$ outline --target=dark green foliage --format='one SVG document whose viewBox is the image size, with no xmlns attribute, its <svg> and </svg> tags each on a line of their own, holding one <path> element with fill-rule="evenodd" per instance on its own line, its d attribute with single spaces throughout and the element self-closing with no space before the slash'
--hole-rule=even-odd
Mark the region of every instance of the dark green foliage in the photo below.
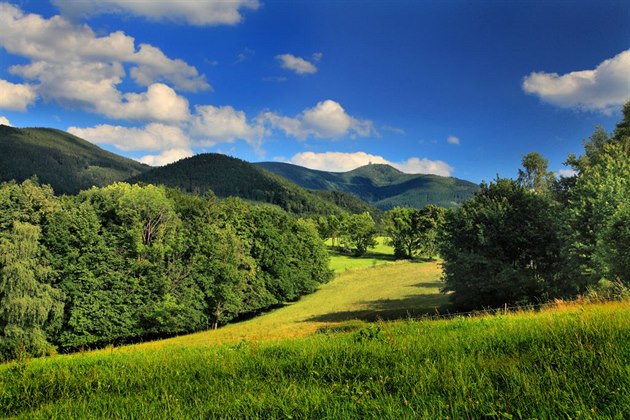
<svg viewBox="0 0 630 420">
<path fill-rule="evenodd" d="M 314 225 L 306 221 L 294 217 L 272 206 L 248 206 L 237 199 L 232 199 L 218 205 L 219 217 L 225 224 L 234 226 L 247 251 L 256 262 L 256 282 L 268 292 L 269 296 L 259 296 L 263 301 L 268 300 L 273 304 L 294 300 L 303 294 L 313 292 L 318 285 L 332 279 L 332 273 L 327 267 L 328 255 Z M 253 305 L 250 310 L 260 309 Z"/>
<path fill-rule="evenodd" d="M 356 215 L 348 215 L 342 219 L 341 226 L 341 239 L 344 246 L 352 250 L 355 256 L 361 256 L 365 254 L 369 248 L 376 246 L 376 225 L 369 213 L 365 213 Z"/>
<path fill-rule="evenodd" d="M 547 197 L 527 190 L 510 179 L 498 179 L 489 185 L 482 184 L 480 192 L 456 211 L 449 213 L 445 224 L 440 253 L 445 260 L 444 267 L 445 290 L 453 292 L 452 299 L 459 307 L 468 309 L 507 304 L 532 302 L 561 294 L 565 289 L 559 282 L 561 240 L 559 235 L 560 229 L 555 202 Z"/>
<path fill-rule="evenodd" d="M 630 203 L 624 202 L 612 216 L 601 233 L 598 245 L 597 256 L 606 268 L 606 275 L 609 279 L 618 280 L 627 287 L 630 287 Z"/>
<path fill-rule="evenodd" d="M 444 215 L 444 209 L 433 205 L 429 205 L 422 209 L 396 208 L 387 212 L 384 221 L 384 229 L 389 238 L 390 243 L 394 248 L 394 253 L 396 258 L 411 258 L 420 253 L 424 253 L 429 259 L 433 259 L 437 252 L 438 240 L 438 233 L 443 223 Z"/>
<path fill-rule="evenodd" d="M 616 257 L 622 257 L 627 244 L 624 233 L 627 228 L 627 208 L 630 204 L 630 134 L 627 129 L 630 124 L 630 101 L 624 106 L 624 117 L 611 137 L 603 129 L 598 128 L 584 145 L 585 151 L 581 157 L 570 156 L 568 162 L 578 173 L 567 194 L 565 239 L 567 260 L 566 276 L 573 279 L 577 291 L 583 291 L 590 285 L 594 285 L 602 278 L 617 279 L 627 282 L 628 278 L 619 264 Z"/>
<path fill-rule="evenodd" d="M 44 128 L 31 128 L 21 129 L 0 125 L 0 182 L 14 180 L 21 182 L 35 175 L 41 183 L 51 185 L 57 193 L 77 193 L 92 186 L 102 186 L 125 179 L 150 169 L 147 165 L 113 154 L 77 137 L 59 130 Z"/>
<path fill-rule="evenodd" d="M 349 193 L 338 191 L 313 190 L 310 192 L 328 201 L 333 203 L 346 212 L 353 214 L 358 214 L 366 212 L 370 213 L 375 222 L 379 222 L 383 214 L 381 210 L 354 196 Z"/>
<path fill-rule="evenodd" d="M 422 208 L 429 204 L 433 204 L 446 208 L 456 207 L 469 198 L 478 190 L 478 186 L 470 182 L 454 178 L 431 175 L 405 174 L 388 165 L 376 164 L 367 165 L 345 173 L 328 172 L 309 169 L 285 163 L 271 162 L 263 162 L 256 165 L 275 173 L 305 188 L 314 190 L 337 191 L 346 192 L 367 202 L 382 210 L 388 210 L 399 207 Z"/>
<path fill-rule="evenodd" d="M 40 230 L 38 226 L 16 221 L 9 232 L 2 232 L 0 239 L 0 360 L 17 356 L 21 351 L 35 355 L 44 355 L 51 346 L 47 341 L 45 330 L 49 325 L 54 324 L 61 318 L 63 305 L 63 294 L 49 284 L 54 274 L 41 257 L 41 248 L 39 244 Z"/>
<path fill-rule="evenodd" d="M 213 195 L 195 196 L 153 185 L 142 186 L 118 183 L 85 191 L 76 196 L 54 197 L 51 187 L 41 187 L 29 180 L 20 185 L 13 182 L 0 185 L 0 358 L 11 358 L 21 352 L 40 355 L 55 345 L 65 350 L 181 334 L 223 324 L 240 315 L 260 311 L 312 292 L 331 277 L 326 250 L 313 224 L 295 217 L 274 206 L 256 206 L 237 199 L 218 202 Z"/>
<path fill-rule="evenodd" d="M 630 213 L 630 101 L 624 105 L 623 118 L 611 136 L 599 126 L 584 145 L 584 154 L 578 157 L 570 155 L 566 161 L 576 172 L 575 176 L 551 181 L 546 160 L 536 152 L 526 155 L 517 181 L 499 180 L 489 186 L 482 185 L 481 192 L 448 217 L 441 252 L 444 259 L 445 290 L 454 292 L 452 297 L 461 307 L 470 308 L 546 299 L 557 296 L 566 297 L 594 291 L 603 284 L 618 285 L 621 292 L 630 282 Z"/>
<path fill-rule="evenodd" d="M 211 191 L 219 197 L 226 197 L 235 196 L 248 200 L 273 204 L 291 213 L 302 215 L 341 213 L 341 208 L 324 198 L 303 189 L 281 177 L 242 160 L 219 154 L 200 154 L 165 166 L 153 169 L 130 179 L 130 182 L 138 182 L 164 185 L 170 187 L 175 187 L 191 193 L 201 194 Z"/>
</svg>

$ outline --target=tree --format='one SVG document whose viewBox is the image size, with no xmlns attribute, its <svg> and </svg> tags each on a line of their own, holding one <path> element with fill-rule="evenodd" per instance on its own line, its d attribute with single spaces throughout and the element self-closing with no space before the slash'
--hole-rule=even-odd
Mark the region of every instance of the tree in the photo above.
<svg viewBox="0 0 630 420">
<path fill-rule="evenodd" d="M 599 126 L 588 141 L 584 142 L 584 153 L 581 157 L 570 156 L 568 162 L 578 173 L 568 195 L 565 232 L 566 277 L 572 280 L 574 293 L 580 293 L 603 278 L 618 275 L 619 267 L 606 256 L 617 253 L 610 249 L 609 241 L 621 241 L 618 246 L 623 246 L 623 235 L 617 236 L 611 230 L 611 226 L 618 226 L 623 231 L 625 224 L 625 208 L 630 202 L 630 122 L 630 101 L 625 104 L 623 111 L 624 118 L 619 124 L 611 137 Z"/>
<path fill-rule="evenodd" d="M 517 180 L 518 184 L 529 190 L 539 193 L 547 193 L 554 180 L 554 173 L 548 171 L 548 161 L 536 152 L 531 152 L 522 157 L 522 163 L 523 169 L 518 169 L 518 176 Z"/>
<path fill-rule="evenodd" d="M 622 204 L 611 218 L 601 234 L 597 249 L 598 254 L 597 257 L 601 260 L 601 264 L 606 268 L 605 277 L 612 280 L 618 280 L 627 287 L 630 287 L 630 203 L 627 202 Z"/>
<path fill-rule="evenodd" d="M 45 333 L 47 325 L 59 321 L 63 313 L 63 294 L 49 284 L 53 273 L 41 259 L 41 249 L 39 245 L 40 230 L 38 226 L 16 221 L 7 237 L 0 238 L 0 358 L 10 358 L 16 356 L 21 349 L 32 355 L 43 355 L 51 347 Z"/>
<path fill-rule="evenodd" d="M 376 246 L 377 243 L 375 238 L 376 234 L 376 225 L 368 211 L 361 214 L 349 215 L 344 224 L 342 237 L 344 244 L 351 248 L 356 256 L 362 256 L 367 252 L 368 248 Z"/>
<path fill-rule="evenodd" d="M 420 223 L 420 210 L 396 207 L 386 213 L 383 223 L 384 229 L 389 238 L 389 243 L 394 249 L 394 254 L 396 258 L 412 258 L 420 248 L 422 241 Z"/>
<path fill-rule="evenodd" d="M 445 291 L 452 291 L 451 299 L 462 309 L 467 309 L 543 300 L 560 294 L 563 287 L 559 274 L 561 267 L 559 225 L 556 216 L 556 205 L 549 197 L 531 192 L 510 179 L 498 179 L 489 185 L 482 184 L 479 192 L 457 210 L 448 214 L 444 229 L 444 240 L 440 247 L 440 252 L 445 261 L 443 266 L 446 285 Z"/>
<path fill-rule="evenodd" d="M 438 251 L 439 241 L 439 235 L 444 222 L 445 213 L 444 209 L 431 204 L 429 204 L 419 211 L 419 221 L 418 225 L 419 231 L 419 242 L 421 251 L 429 260 L 433 260 Z"/>
</svg>

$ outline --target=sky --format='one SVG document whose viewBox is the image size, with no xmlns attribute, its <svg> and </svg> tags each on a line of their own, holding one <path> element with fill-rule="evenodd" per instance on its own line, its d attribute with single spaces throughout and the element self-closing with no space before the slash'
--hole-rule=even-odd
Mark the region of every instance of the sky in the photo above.
<svg viewBox="0 0 630 420">
<path fill-rule="evenodd" d="M 623 0 L 456 1 L 230 0 L 133 1 L 117 0 L 0 0 L 0 122 L 18 127 L 52 127 L 68 131 L 108 150 L 157 167 L 198 153 L 219 152 L 250 161 L 280 161 L 328 171 L 345 171 L 370 163 L 387 163 L 407 173 L 430 173 L 481 182 L 501 177 L 515 177 L 523 155 L 536 150 L 549 160 L 549 169 L 568 175 L 564 162 L 569 153 L 581 154 L 583 143 L 599 124 L 611 132 L 621 117 L 620 108 L 630 97 L 630 2 Z"/>
</svg>

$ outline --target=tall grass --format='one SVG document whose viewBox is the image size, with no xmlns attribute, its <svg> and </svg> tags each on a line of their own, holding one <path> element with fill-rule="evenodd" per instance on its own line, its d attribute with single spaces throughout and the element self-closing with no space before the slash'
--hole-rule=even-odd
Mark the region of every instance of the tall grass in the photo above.
<svg viewBox="0 0 630 420">
<path fill-rule="evenodd" d="M 438 321 L 402 321 L 357 325 L 355 331 L 335 333 L 332 328 L 306 338 L 273 342 L 248 341 L 206 347 L 182 345 L 159 348 L 134 347 L 134 351 L 121 352 L 116 350 L 20 361 L 0 366 L 0 413 L 6 416 L 43 418 L 60 417 L 156 418 L 205 417 L 415 418 L 628 418 L 630 406 L 630 301 L 602 304 L 574 304 L 551 310 Z"/>
</svg>

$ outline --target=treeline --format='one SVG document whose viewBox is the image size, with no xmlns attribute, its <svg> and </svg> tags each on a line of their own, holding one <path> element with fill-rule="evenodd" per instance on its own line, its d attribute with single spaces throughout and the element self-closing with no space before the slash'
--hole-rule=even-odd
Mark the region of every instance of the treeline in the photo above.
<svg viewBox="0 0 630 420">
<path fill-rule="evenodd" d="M 28 180 L 20 184 L 13 182 L 0 184 L 0 358 L 8 359 L 23 353 L 41 355 L 56 347 L 63 351 L 179 334 L 215 327 L 243 314 L 258 312 L 309 293 L 331 278 L 326 250 L 313 224 L 272 206 L 252 205 L 238 199 L 217 200 L 213 195 L 198 196 L 163 187 L 133 185 L 122 183 L 84 191 L 77 195 L 56 197 L 50 187 Z"/>
<path fill-rule="evenodd" d="M 370 213 L 366 212 L 354 214 L 344 213 L 321 216 L 314 220 L 320 235 L 324 240 L 330 240 L 332 246 L 352 252 L 356 256 L 362 256 L 371 248 L 377 245 L 376 236 L 381 235 L 388 237 L 387 243 L 394 248 L 394 257 L 401 259 L 410 259 L 421 255 L 432 260 L 437 254 L 437 250 L 440 230 L 444 222 L 446 210 L 431 204 L 421 209 L 403 208 L 397 207 L 381 215 L 380 224 L 375 221 Z"/>
<path fill-rule="evenodd" d="M 630 101 L 623 108 L 623 119 L 611 135 L 599 127 L 584 145 L 584 153 L 578 157 L 571 155 L 566 162 L 575 172 L 574 176 L 557 179 L 547 168 L 547 161 L 537 153 L 526 154 L 517 179 L 499 179 L 481 186 L 481 190 L 458 209 L 447 214 L 440 244 L 446 289 L 459 309 L 465 309 L 544 301 L 555 298 L 571 297 L 599 288 L 599 293 L 624 294 L 630 284 Z"/>
</svg>

